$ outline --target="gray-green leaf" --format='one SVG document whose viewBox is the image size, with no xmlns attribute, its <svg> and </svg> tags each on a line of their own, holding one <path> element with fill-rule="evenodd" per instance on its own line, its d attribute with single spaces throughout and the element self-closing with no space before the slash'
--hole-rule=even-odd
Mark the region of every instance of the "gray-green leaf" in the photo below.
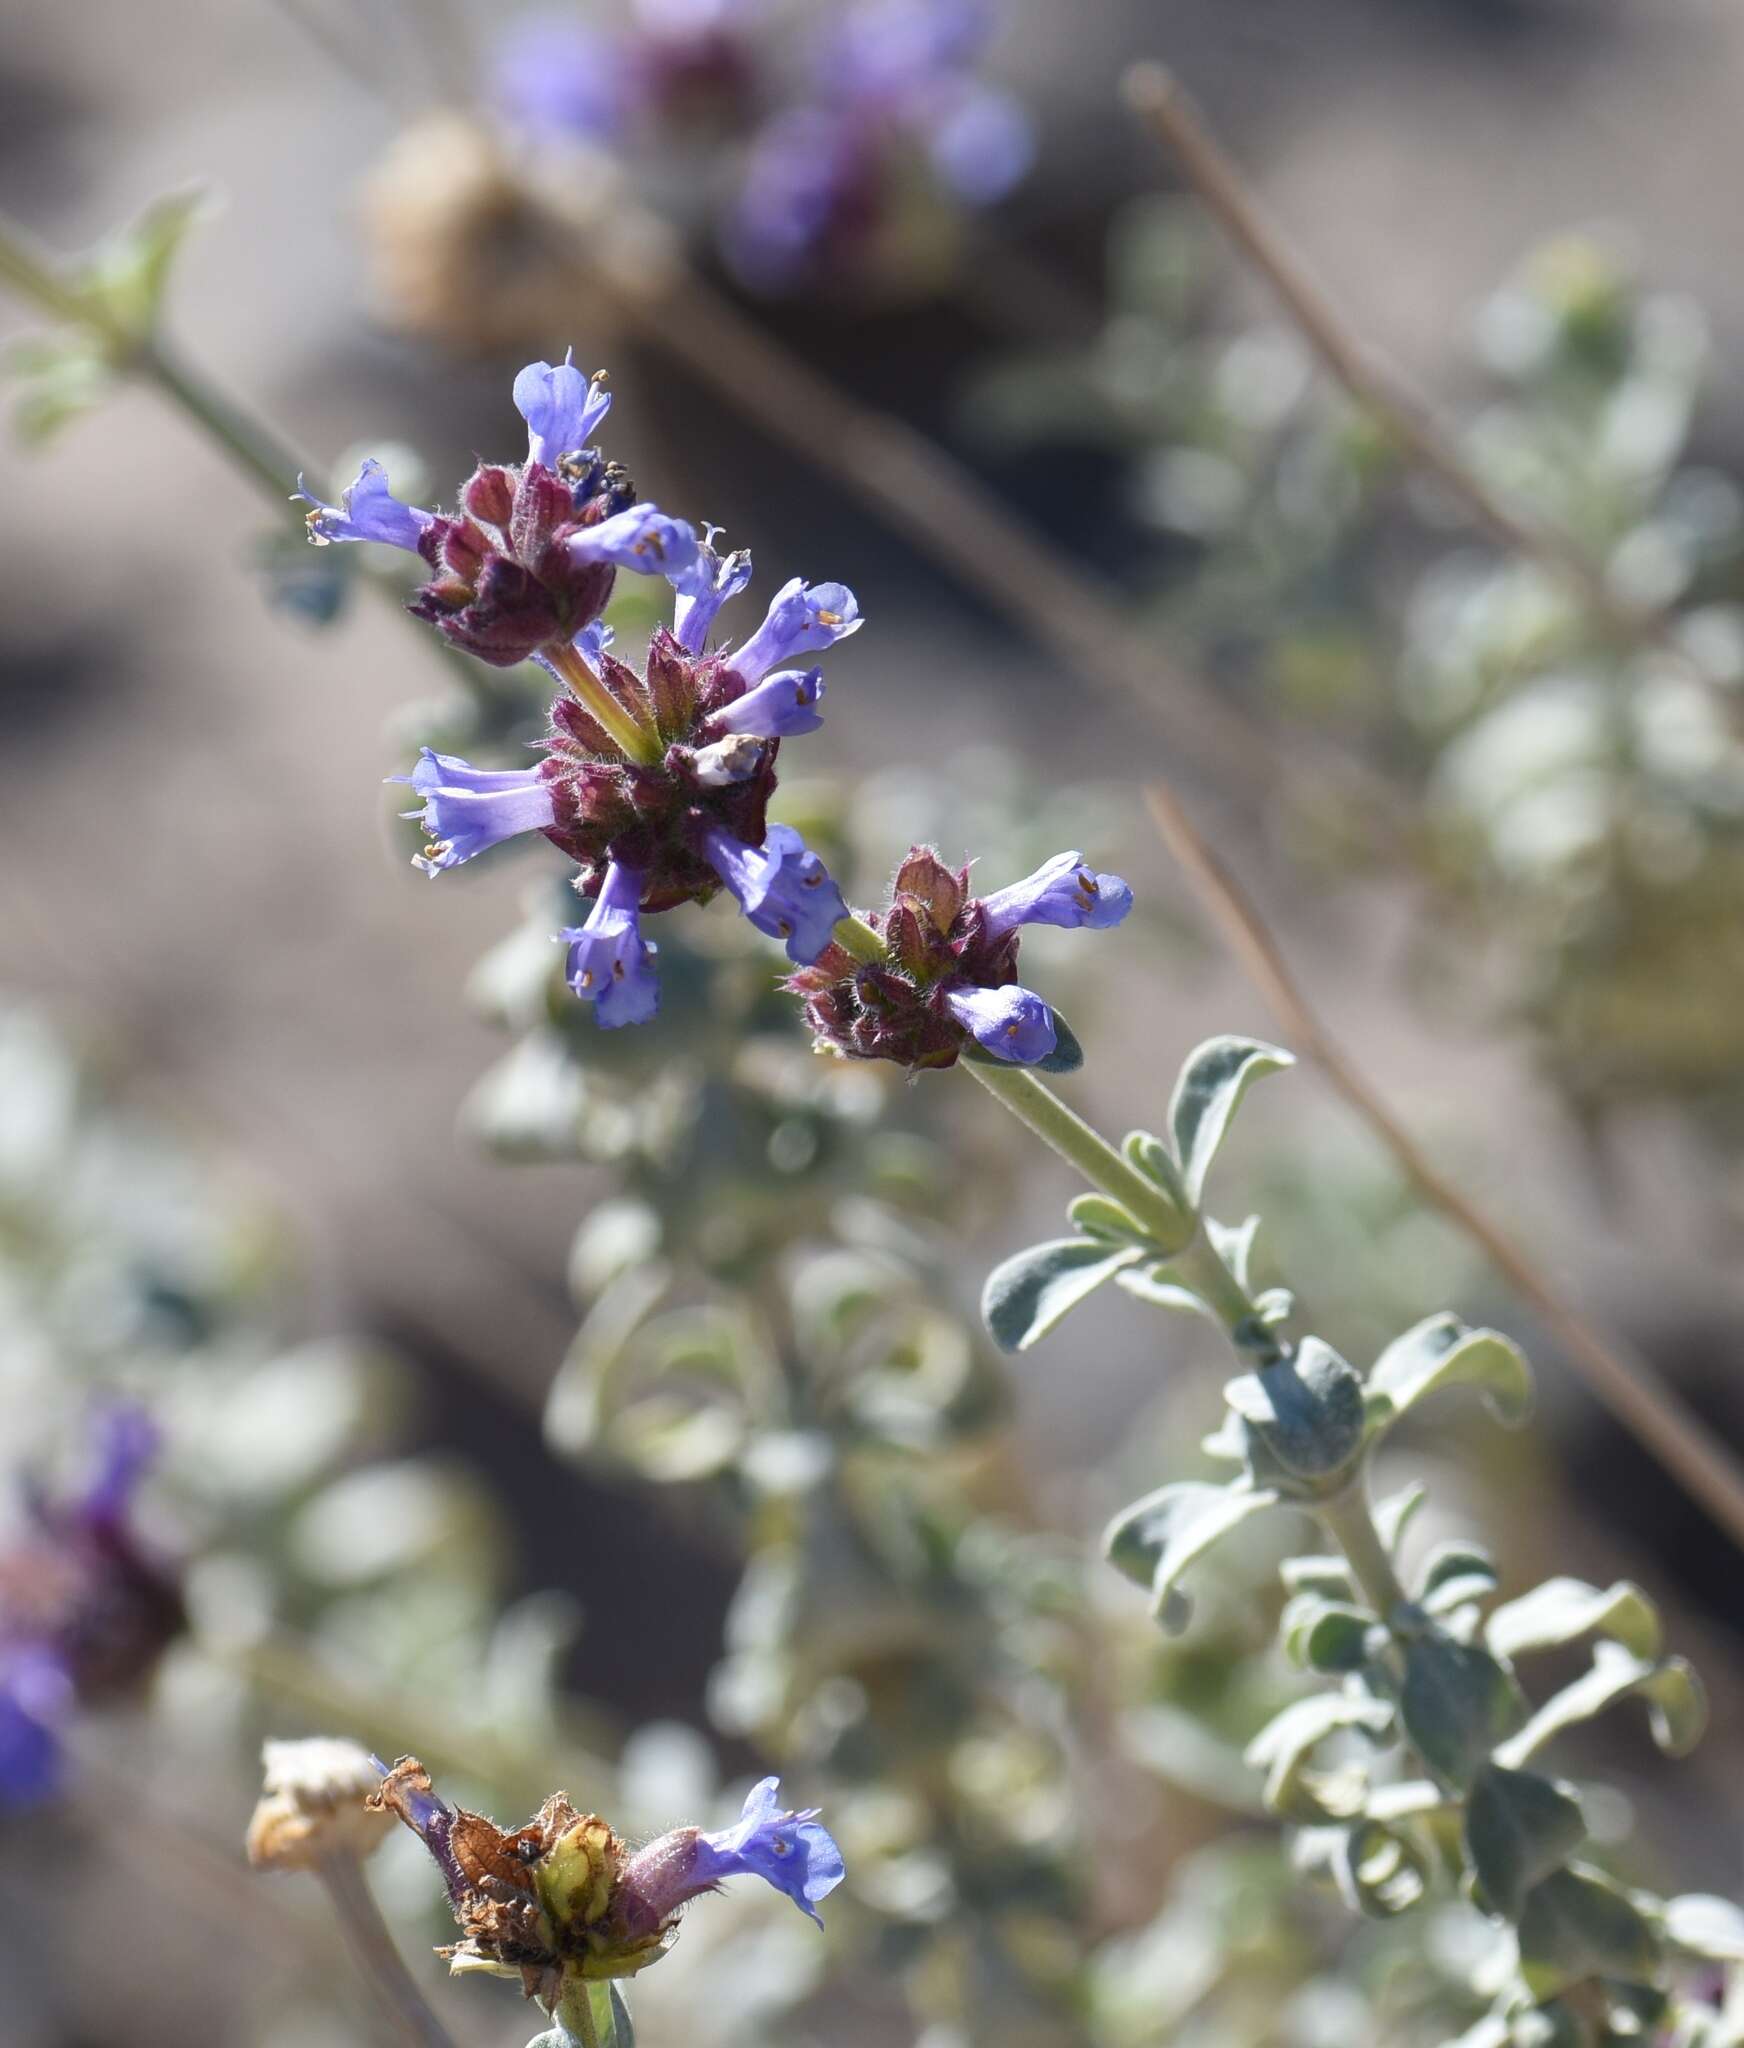
<svg viewBox="0 0 1744 2048">
<path fill-rule="evenodd" d="M 1706 1722 L 1705 1694 L 1692 1668 L 1680 1657 L 1655 1663 L 1638 1658 L 1617 1643 L 1600 1641 L 1595 1647 L 1592 1670 L 1550 1698 L 1517 1734 L 1496 1750 L 1497 1761 L 1514 1768 L 1526 1763 L 1555 1736 L 1630 1697 L 1641 1697 L 1648 1707 L 1650 1730 L 1659 1749 L 1672 1756 L 1685 1755 L 1699 1739 Z"/>
<path fill-rule="evenodd" d="M 1469 1328 L 1451 1313 L 1429 1317 L 1389 1345 L 1376 1362 L 1367 1380 L 1371 1426 L 1383 1430 L 1424 1396 L 1447 1386 L 1473 1386 L 1500 1420 L 1512 1427 L 1527 1420 L 1532 1408 L 1531 1371 L 1518 1347 L 1496 1331 Z"/>
<path fill-rule="evenodd" d="M 1169 1116 L 1187 1195 L 1197 1206 L 1207 1173 L 1233 1116 L 1249 1086 L 1260 1077 L 1294 1065 L 1292 1054 L 1259 1041 L 1224 1035 L 1205 1042 L 1188 1055 L 1171 1097 Z"/>
<path fill-rule="evenodd" d="M 1617 1642 L 1639 1659 L 1656 1660 L 1662 1647 L 1658 1613 L 1641 1589 L 1624 1580 L 1603 1591 L 1574 1578 L 1558 1576 L 1494 1611 L 1485 1626 L 1485 1639 L 1495 1654 L 1512 1659 L 1523 1652 L 1557 1648 L 1595 1635 Z"/>
<path fill-rule="evenodd" d="M 1038 1243 L 1000 1264 L 988 1277 L 983 1291 L 982 1314 L 998 1347 L 1008 1352 L 1027 1350 L 1108 1279 L 1144 1256 L 1140 1247 L 1128 1246 L 1111 1251 L 1106 1240 L 1077 1238 Z"/>
<path fill-rule="evenodd" d="M 1302 1478 L 1322 1479 L 1342 1471 L 1361 1446 L 1364 1416 L 1362 1386 L 1352 1368 L 1318 1337 L 1305 1337 L 1293 1358 L 1227 1383 L 1224 1397 L 1287 1471 Z"/>
<path fill-rule="evenodd" d="M 1622 1892 L 1596 1871 L 1570 1868 L 1557 1871 L 1528 1892 L 1518 1926 L 1521 1973 L 1533 1996 L 1542 2001 L 1591 1977 L 1608 1977 L 1637 1982 L 1651 1981 L 1659 1966 L 1659 1944 L 1652 1925 Z"/>
<path fill-rule="evenodd" d="M 1224 1487 L 1190 1481 L 1171 1484 L 1129 1506 L 1113 1519 L 1104 1534 L 1104 1552 L 1117 1569 L 1151 1591 L 1153 1611 L 1166 1630 L 1179 1633 L 1190 1617 L 1190 1603 L 1178 1589 L 1180 1574 L 1220 1538 L 1257 1512 L 1277 1504 L 1278 1496 L 1270 1491 L 1250 1489 L 1240 1482 Z"/>
<path fill-rule="evenodd" d="M 1249 1744 L 1244 1757 L 1251 1767 L 1266 1770 L 1265 1802 L 1269 1808 L 1289 1818 L 1306 1821 L 1328 1817 L 1323 1794 L 1306 1778 L 1307 1767 L 1318 1744 L 1337 1733 L 1357 1730 L 1377 1741 L 1392 1726 L 1393 1710 L 1387 1702 L 1353 1689 L 1315 1694 L 1292 1703 L 1263 1728 Z"/>
<path fill-rule="evenodd" d="M 1519 1917 L 1526 1893 L 1565 1863 L 1586 1836 L 1581 1808 L 1571 1794 L 1538 1773 L 1513 1771 L 1490 1763 L 1480 1770 L 1472 1785 L 1466 1806 L 1465 1825 L 1467 1853 L 1488 1907 L 1513 1921 Z"/>
<path fill-rule="evenodd" d="M 1665 1901 L 1662 1918 L 1665 1931 L 1672 1944 L 1685 1952 L 1726 1964 L 1744 1964 L 1744 1911 L 1726 1898 L 1703 1894 L 1684 1894 Z"/>
<path fill-rule="evenodd" d="M 1437 1625 L 1405 1645 L 1405 1678 L 1399 1698 L 1399 1715 L 1409 1738 L 1428 1765 L 1452 1784 L 1467 1785 L 1487 1760 L 1490 1750 L 1523 1719 L 1524 1703 L 1509 1672 L 1485 1651 L 1459 1641 Z"/>
</svg>

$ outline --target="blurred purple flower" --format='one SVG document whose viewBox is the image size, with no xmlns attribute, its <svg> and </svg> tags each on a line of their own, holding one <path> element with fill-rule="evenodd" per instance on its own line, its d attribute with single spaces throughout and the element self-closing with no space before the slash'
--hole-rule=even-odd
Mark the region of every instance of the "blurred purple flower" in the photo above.
<svg viewBox="0 0 1744 2048">
<path fill-rule="evenodd" d="M 132 1497 L 158 1446 L 158 1431 L 141 1409 L 117 1402 L 100 1410 L 92 1423 L 92 1472 L 84 1487 L 65 1502 L 33 1502 L 32 1525 L 0 1558 L 0 1810 L 39 1802 L 57 1790 L 64 1766 L 58 1729 L 82 1699 L 97 1700 L 124 1690 L 148 1672 L 183 1620 L 179 1594 L 163 1567 L 146 1556 L 127 1525 Z"/>
</svg>

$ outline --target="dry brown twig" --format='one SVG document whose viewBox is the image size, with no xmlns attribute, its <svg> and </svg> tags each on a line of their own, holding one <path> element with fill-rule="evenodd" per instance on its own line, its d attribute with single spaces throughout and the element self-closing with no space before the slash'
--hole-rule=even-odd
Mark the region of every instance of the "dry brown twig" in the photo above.
<svg viewBox="0 0 1744 2048">
<path fill-rule="evenodd" d="M 1386 1147 L 1419 1195 L 1480 1247 L 1517 1293 L 1539 1314 L 1591 1392 L 1740 1546 L 1744 1549 L 1744 1469 L 1734 1453 L 1690 1408 L 1649 1362 L 1600 1332 L 1508 1235 L 1439 1170 L 1310 1006 L 1272 933 L 1233 875 L 1192 823 L 1177 797 L 1164 784 L 1152 783 L 1144 794 L 1161 838 L 1188 876 L 1231 952 L 1267 1003 L 1292 1047 L 1314 1061 L 1333 1088 Z"/>
<path fill-rule="evenodd" d="M 1146 130 L 1171 153 L 1200 200 L 1273 291 L 1324 366 L 1412 464 L 1435 478 L 1495 540 L 1539 563 L 1560 581 L 1609 632 L 1626 644 L 1649 647 L 1710 686 L 1713 680 L 1675 637 L 1674 622 L 1663 609 L 1632 607 L 1612 589 L 1602 568 L 1574 537 L 1546 519 L 1509 504 L 1477 473 L 1433 408 L 1395 365 L 1356 332 L 1297 256 L 1291 243 L 1210 129 L 1188 92 L 1164 65 L 1150 60 L 1131 67 L 1124 81 L 1125 97 Z"/>
</svg>

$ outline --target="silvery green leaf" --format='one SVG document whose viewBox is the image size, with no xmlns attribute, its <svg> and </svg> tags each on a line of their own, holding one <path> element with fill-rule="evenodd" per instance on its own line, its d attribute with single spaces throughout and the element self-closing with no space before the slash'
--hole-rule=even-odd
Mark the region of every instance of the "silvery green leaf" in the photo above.
<svg viewBox="0 0 1744 2048">
<path fill-rule="evenodd" d="M 109 237 L 90 253 L 80 284 L 80 294 L 100 307 L 105 317 L 132 337 L 145 338 L 155 329 L 171 265 L 192 226 L 211 213 L 210 194 L 195 186 L 157 198 L 138 219 Z"/>
<path fill-rule="evenodd" d="M 1270 1328 L 1289 1319 L 1295 1305 L 1295 1297 L 1288 1288 L 1280 1286 L 1266 1289 L 1254 1298 L 1254 1307 L 1260 1322 Z"/>
<path fill-rule="evenodd" d="M 1744 1911 L 1726 1898 L 1704 1894 L 1685 1894 L 1664 1901 L 1662 1920 L 1667 1938 L 1680 1950 L 1721 1963 L 1744 1964 Z"/>
<path fill-rule="evenodd" d="M 1354 1600 L 1355 1588 L 1348 1564 L 1341 1556 L 1314 1554 L 1287 1558 L 1280 1564 L 1280 1575 L 1291 1594 L 1313 1593 L 1332 1601 L 1349 1603 Z"/>
<path fill-rule="evenodd" d="M 1195 1291 L 1170 1278 L 1170 1267 L 1164 1262 L 1152 1262 L 1139 1269 L 1122 1271 L 1117 1277 L 1117 1284 L 1138 1300 L 1176 1312 L 1200 1315 L 1216 1324 L 1219 1320 L 1215 1310 Z"/>
<path fill-rule="evenodd" d="M 1077 1229 L 1091 1236 L 1111 1241 L 1142 1244 L 1148 1241 L 1143 1227 L 1119 1203 L 1100 1193 L 1087 1193 L 1074 1198 L 1068 1205 L 1068 1217 Z"/>
<path fill-rule="evenodd" d="M 1479 1905 L 1517 1921 L 1526 1893 L 1564 1864 L 1586 1836 L 1581 1808 L 1568 1791 L 1537 1773 L 1509 1770 L 1491 1763 L 1480 1769 L 1468 1793 L 1465 1817 L 1465 1838 L 1468 1857 L 1482 1893 Z"/>
<path fill-rule="evenodd" d="M 1426 1395 L 1448 1386 L 1474 1386 L 1495 1415 L 1510 1427 L 1526 1421 L 1532 1409 L 1531 1371 L 1517 1346 L 1495 1331 L 1469 1328 L 1455 1316 L 1443 1314 L 1426 1319 L 1389 1345 L 1376 1362 L 1366 1382 L 1371 1426 L 1382 1430 Z"/>
<path fill-rule="evenodd" d="M 1153 1611 L 1165 1629 L 1179 1633 L 1190 1617 L 1190 1604 L 1176 1586 L 1182 1572 L 1224 1535 L 1254 1514 L 1277 1503 L 1278 1495 L 1236 1483 L 1223 1487 L 1192 1481 L 1170 1484 L 1128 1506 L 1110 1522 L 1102 1540 L 1105 1554 L 1116 1568 L 1151 1591 Z"/>
<path fill-rule="evenodd" d="M 1444 2048 L 1515 2048 L 1515 2035 L 1510 2022 L 1503 2016 L 1492 2014 L 1485 2017 L 1461 2035 L 1444 2044 Z"/>
<path fill-rule="evenodd" d="M 1171 1198 L 1185 1213 L 1192 1209 L 1175 1158 L 1163 1141 L 1147 1131 L 1136 1130 L 1126 1134 L 1120 1149 L 1127 1161 Z"/>
<path fill-rule="evenodd" d="M 1225 1034 L 1205 1042 L 1187 1057 L 1170 1100 L 1169 1118 L 1187 1197 L 1197 1207 L 1206 1176 L 1233 1116 L 1249 1086 L 1258 1078 L 1294 1065 L 1292 1054 L 1261 1042 Z"/>
<path fill-rule="evenodd" d="M 1493 1591 L 1498 1580 L 1494 1564 L 1486 1552 L 1469 1544 L 1452 1542 L 1438 1545 L 1425 1560 L 1413 1598 L 1431 1614 L 1444 1614 L 1470 1601 L 1483 1599 Z M 1490 1649 L 1503 1654 L 1493 1642 Z"/>
<path fill-rule="evenodd" d="M 1660 1966 L 1660 1945 L 1652 1925 L 1624 1893 L 1597 1871 L 1582 1867 L 1557 1870 L 1527 1893 L 1518 1923 L 1521 1975 L 1534 1997 L 1543 2002 L 1575 1984 L 1598 1977 L 1650 1983 Z"/>
<path fill-rule="evenodd" d="M 1326 1818 L 1325 1805 L 1304 1776 L 1317 1745 L 1336 1734 L 1357 1731 L 1378 1741 L 1394 1724 L 1391 1705 L 1354 1688 L 1311 1695 L 1286 1707 L 1253 1738 L 1244 1755 L 1250 1766 L 1267 1771 L 1265 1798 L 1267 1807 L 1291 1819 L 1310 1820 Z"/>
<path fill-rule="evenodd" d="M 1486 1642 L 1497 1655 L 1512 1659 L 1525 1652 L 1557 1648 L 1595 1635 L 1618 1643 L 1638 1658 L 1651 1661 L 1659 1656 L 1663 1641 L 1657 1611 L 1642 1591 L 1630 1582 L 1620 1580 L 1604 1591 L 1571 1577 L 1560 1577 L 1546 1581 L 1523 1596 L 1496 1609 L 1484 1628 Z"/>
<path fill-rule="evenodd" d="M 1377 1619 L 1370 1611 L 1346 1602 L 1331 1601 L 1314 1594 L 1300 1594 L 1286 1606 L 1279 1628 L 1280 1641 L 1293 1661 L 1326 1674 L 1358 1671 L 1368 1660 L 1368 1637 Z"/>
<path fill-rule="evenodd" d="M 1432 1860 L 1411 1834 L 1365 1815 L 1342 1831 L 1342 1840 L 1331 1864 L 1331 1873 L 1349 1908 L 1369 1918 L 1386 1920 L 1420 1905 L 1427 1892 Z"/>
<path fill-rule="evenodd" d="M 1654 1742 L 1668 1756 L 1686 1755 L 1699 1739 L 1706 1722 L 1705 1694 L 1692 1668 L 1681 1657 L 1652 1662 L 1638 1658 L 1619 1644 L 1601 1640 L 1595 1647 L 1592 1669 L 1548 1700 L 1517 1734 L 1496 1749 L 1496 1761 L 1514 1769 L 1524 1764 L 1558 1734 L 1601 1713 L 1623 1700 L 1638 1696 L 1646 1702 Z"/>
<path fill-rule="evenodd" d="M 1111 1251 L 1104 1240 L 1076 1238 L 1039 1243 L 1003 1262 L 989 1275 L 983 1291 L 982 1312 L 988 1329 L 1002 1351 L 1026 1351 L 1107 1280 L 1144 1256 L 1136 1245 Z"/>
<path fill-rule="evenodd" d="M 574 1455 L 597 1445 L 604 1419 L 603 1394 L 605 1383 L 635 1334 L 668 1290 L 673 1276 L 663 1264 L 627 1268 L 604 1288 L 588 1313 L 551 1385 L 544 1415 L 544 1435 L 550 1447 L 561 1455 Z"/>
<path fill-rule="evenodd" d="M 1324 1479 L 1343 1470 L 1361 1447 L 1364 1413 L 1362 1387 L 1353 1369 L 1320 1338 L 1305 1337 L 1293 1358 L 1226 1383 L 1224 1398 L 1289 1473 L 1303 1478 Z"/>
<path fill-rule="evenodd" d="M 1226 1225 L 1209 1216 L 1204 1218 L 1204 1229 L 1213 1249 L 1245 1291 L 1251 1291 L 1251 1258 L 1261 1219 L 1256 1213 L 1247 1217 L 1237 1226 Z"/>
<path fill-rule="evenodd" d="M 1452 1784 L 1466 1786 L 1487 1760 L 1491 1750 L 1524 1720 L 1524 1702 L 1508 1670 L 1486 1651 L 1461 1642 L 1438 1625 L 1404 1644 L 1405 1674 L 1399 1697 L 1399 1714 L 1407 1736 L 1429 1767 Z"/>
<path fill-rule="evenodd" d="M 1460 1803 L 1427 1778 L 1397 1781 L 1377 1787 L 1370 1794 L 1364 1811 L 1372 1818 L 1383 1821 L 1398 1821 L 1454 1812 Z"/>
<path fill-rule="evenodd" d="M 1422 1484 L 1413 1483 L 1376 1503 L 1373 1513 L 1374 1522 L 1384 1547 L 1396 1558 L 1404 1534 L 1410 1522 L 1427 1498 L 1427 1490 Z"/>
</svg>

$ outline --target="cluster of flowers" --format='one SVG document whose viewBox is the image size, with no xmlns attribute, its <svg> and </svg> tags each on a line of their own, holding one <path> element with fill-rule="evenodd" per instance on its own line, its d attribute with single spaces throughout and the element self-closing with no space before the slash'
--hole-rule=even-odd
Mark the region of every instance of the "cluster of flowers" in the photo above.
<svg viewBox="0 0 1744 2048">
<path fill-rule="evenodd" d="M 817 1906 L 843 1879 L 840 1848 L 812 1811 L 782 1811 L 777 1778 L 766 1778 L 750 1791 L 738 1823 L 717 1832 L 682 1826 L 632 1852 L 600 1816 L 579 1813 L 562 1793 L 552 1795 L 534 1818 L 513 1832 L 440 1799 L 423 1764 L 409 1757 L 380 1770 L 382 1782 L 370 1806 L 396 1814 L 426 1845 L 439 1867 L 463 1939 L 445 1952 L 455 1973 L 480 1972 L 521 1980 L 527 1995 L 553 2002 L 567 1976 L 595 1981 L 632 1976 L 666 1953 L 684 1904 L 740 1874 L 761 1877 L 821 1924 Z"/>
<path fill-rule="evenodd" d="M 32 1804 L 56 1791 L 62 1775 L 61 1726 L 77 1704 L 96 1702 L 123 1693 L 145 1676 L 182 1625 L 182 1606 L 174 1578 L 163 1564 L 149 1556 L 130 1526 L 130 1501 L 156 1449 L 157 1433 L 145 1414 L 132 1406 L 115 1406 L 97 1417 L 92 1474 L 80 1492 L 64 1502 L 26 1497 L 27 1524 L 0 1554 L 0 1810 Z"/>
<path fill-rule="evenodd" d="M 1106 927 L 1126 915 L 1131 890 L 1065 853 L 1023 882 L 984 898 L 924 848 L 903 863 L 888 910 L 856 918 L 821 861 L 792 828 L 767 821 L 781 741 L 817 729 L 824 686 L 818 667 L 787 666 L 859 631 L 859 605 L 843 584 L 790 581 L 775 594 L 758 628 L 739 645 L 709 645 L 716 615 L 752 578 L 748 552 L 717 553 L 713 538 L 637 499 L 631 482 L 590 443 L 611 402 L 601 373 L 588 380 L 571 362 L 527 365 L 514 380 L 514 400 L 529 429 L 523 465 L 480 464 L 450 516 L 396 501 L 380 463 L 368 461 L 336 507 L 309 500 L 308 530 L 316 543 L 373 540 L 417 553 L 431 572 L 411 607 L 458 647 L 496 666 L 534 659 L 560 684 L 536 766 L 492 771 L 426 748 L 409 777 L 428 841 L 416 864 L 432 877 L 513 836 L 539 831 L 579 866 L 575 885 L 593 904 L 583 924 L 562 931 L 568 984 L 608 1028 L 649 1021 L 659 1008 L 654 946 L 643 936 L 642 918 L 728 890 L 755 928 L 783 942 L 819 1041 L 851 1057 L 892 1059 L 912 1068 L 949 1065 L 971 1038 L 999 1058 L 1033 1064 L 1054 1052 L 1058 1030 L 1048 1005 L 1015 982 L 1018 928 L 1029 923 Z M 640 674 L 615 656 L 603 617 L 619 568 L 666 578 L 676 594 L 672 625 L 654 631 Z"/>
<path fill-rule="evenodd" d="M 625 20 L 609 28 L 573 13 L 534 15 L 509 32 L 498 53 L 495 98 L 513 130 L 574 136 L 623 146 L 643 137 L 662 147 L 713 135 L 744 136 L 743 158 L 720 231 L 725 255 L 744 280 L 761 289 L 782 290 L 821 272 L 846 272 L 886 232 L 918 175 L 934 196 L 960 206 L 985 207 L 1006 195 L 1026 174 L 1035 151 L 1031 124 L 1019 104 L 975 73 L 996 21 L 986 0 L 860 0 L 818 25 L 793 77 L 785 66 L 794 33 L 765 20 L 765 0 L 634 0 Z"/>
</svg>

